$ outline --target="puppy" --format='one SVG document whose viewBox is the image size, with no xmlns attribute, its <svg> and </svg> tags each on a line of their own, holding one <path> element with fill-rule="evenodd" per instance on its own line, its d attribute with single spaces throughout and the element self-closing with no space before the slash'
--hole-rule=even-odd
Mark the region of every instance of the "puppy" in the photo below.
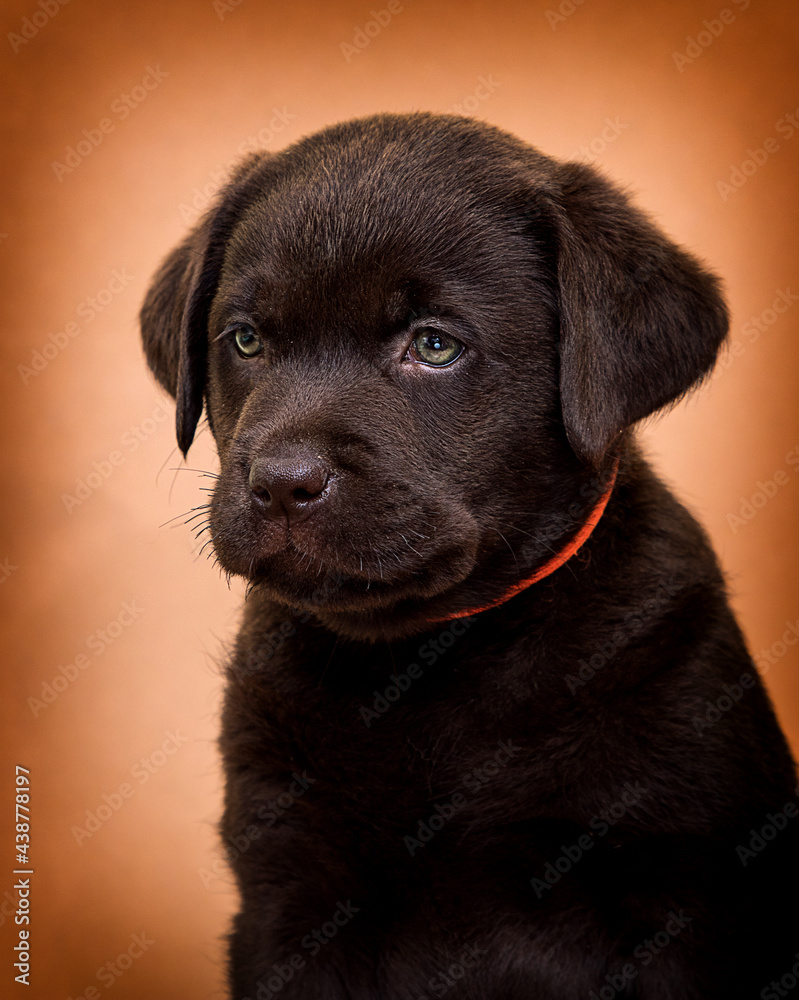
<svg viewBox="0 0 799 1000">
<path fill-rule="evenodd" d="M 235 1000 L 418 1000 L 435 997 L 505 1000 L 763 998 L 792 967 L 799 949 L 796 779 L 789 751 L 727 602 L 724 582 L 704 532 L 647 466 L 636 447 L 631 425 L 680 398 L 708 373 L 726 334 L 727 316 L 716 278 L 659 232 L 620 192 L 586 165 L 555 162 L 494 127 L 456 116 L 381 115 L 330 127 L 276 154 L 260 153 L 244 161 L 207 214 L 157 273 L 140 315 L 147 359 L 158 380 L 177 400 L 177 439 L 185 455 L 204 408 L 222 463 L 207 519 L 220 567 L 249 581 L 242 626 L 230 658 L 221 742 L 227 778 L 223 836 L 242 899 L 230 941 L 229 988 Z"/>
</svg>

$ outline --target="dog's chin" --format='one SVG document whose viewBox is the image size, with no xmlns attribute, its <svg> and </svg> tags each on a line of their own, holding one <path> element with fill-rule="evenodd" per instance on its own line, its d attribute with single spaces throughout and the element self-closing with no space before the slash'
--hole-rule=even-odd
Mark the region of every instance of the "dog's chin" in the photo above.
<svg viewBox="0 0 799 1000">
<path fill-rule="evenodd" d="M 435 610 L 440 597 L 468 578 L 476 565 L 478 548 L 476 537 L 464 537 L 458 543 L 443 547 L 423 561 L 416 558 L 404 565 L 396 560 L 376 562 L 372 556 L 369 562 L 354 554 L 337 557 L 331 553 L 322 558 L 289 546 L 270 555 L 247 559 L 230 558 L 221 547 L 216 550 L 220 565 L 230 574 L 243 577 L 251 586 L 250 592 L 293 608 L 311 612 L 327 626 L 347 637 L 363 639 L 396 638 L 422 630 L 430 609 Z"/>
</svg>

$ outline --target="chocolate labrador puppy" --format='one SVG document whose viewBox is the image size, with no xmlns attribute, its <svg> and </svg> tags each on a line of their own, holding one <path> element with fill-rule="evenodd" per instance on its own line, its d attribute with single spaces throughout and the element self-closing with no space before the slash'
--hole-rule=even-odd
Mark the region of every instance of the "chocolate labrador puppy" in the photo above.
<svg viewBox="0 0 799 1000">
<path fill-rule="evenodd" d="M 185 455 L 204 408 L 222 463 L 207 518 L 220 567 L 249 581 L 243 624 L 230 658 L 222 741 L 227 781 L 223 835 L 242 898 L 230 943 L 229 987 L 235 1000 L 419 1000 L 434 997 L 510 1000 L 779 997 L 799 951 L 796 779 L 790 753 L 726 599 L 724 581 L 703 530 L 652 472 L 637 449 L 631 425 L 678 399 L 707 375 L 726 334 L 727 316 L 716 278 L 659 232 L 617 189 L 584 164 L 555 162 L 498 129 L 467 118 L 421 114 L 377 116 L 330 127 L 276 154 L 260 153 L 244 161 L 207 214 L 157 273 L 140 316 L 148 364 L 177 402 L 177 437 Z"/>
</svg>

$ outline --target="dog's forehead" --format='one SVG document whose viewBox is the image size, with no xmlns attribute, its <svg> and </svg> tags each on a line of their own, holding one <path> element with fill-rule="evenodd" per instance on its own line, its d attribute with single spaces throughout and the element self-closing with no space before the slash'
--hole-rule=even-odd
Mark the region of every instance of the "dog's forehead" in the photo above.
<svg viewBox="0 0 799 1000">
<path fill-rule="evenodd" d="M 297 178 L 290 180 L 252 206 L 232 235 L 230 251 L 260 251 L 264 261 L 279 271 L 318 273 L 333 269 L 337 271 L 367 264 L 386 264 L 398 257 L 428 266 L 470 248 L 472 253 L 479 252 L 500 232 L 501 220 L 486 200 L 460 187 L 457 178 L 451 178 L 447 191 L 425 186 L 422 178 L 415 182 L 391 172 L 363 172 L 358 176 Z"/>
<path fill-rule="evenodd" d="M 400 290 L 413 289 L 412 298 L 444 283 L 466 287 L 485 280 L 502 281 L 503 273 L 512 274 L 524 249 L 524 195 L 516 167 L 493 149 L 472 154 L 469 170 L 441 143 L 433 151 L 419 144 L 373 141 L 367 144 L 346 142 L 332 144 L 306 158 L 287 158 L 281 169 L 266 176 L 261 189 L 245 211 L 229 239 L 223 272 L 224 284 L 252 294 L 254 290 L 275 309 L 313 296 L 344 300 L 354 306 L 362 296 L 373 306 L 378 291 L 383 299 L 401 299 Z"/>
</svg>

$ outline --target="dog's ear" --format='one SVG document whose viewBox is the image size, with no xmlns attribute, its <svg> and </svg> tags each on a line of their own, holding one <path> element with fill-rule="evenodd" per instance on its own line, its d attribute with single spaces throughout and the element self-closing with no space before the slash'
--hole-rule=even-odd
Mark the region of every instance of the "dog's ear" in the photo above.
<svg viewBox="0 0 799 1000">
<path fill-rule="evenodd" d="M 179 447 L 185 456 L 192 442 L 202 411 L 206 380 L 208 314 L 214 296 L 228 238 L 243 209 L 252 197 L 253 177 L 269 154 L 253 154 L 240 164 L 214 203 L 182 243 L 171 252 L 156 274 L 145 298 L 140 314 L 141 332 L 147 361 L 158 381 L 176 399 L 176 428 Z"/>
<path fill-rule="evenodd" d="M 728 329 L 728 315 L 717 281 L 695 258 L 672 243 L 610 183 L 584 164 L 561 164 L 556 173 L 557 183 L 546 199 L 553 213 L 560 298 L 560 385 L 563 414 L 569 441 L 578 456 L 598 466 L 610 443 L 623 429 L 681 397 L 709 372 Z"/>
</svg>

